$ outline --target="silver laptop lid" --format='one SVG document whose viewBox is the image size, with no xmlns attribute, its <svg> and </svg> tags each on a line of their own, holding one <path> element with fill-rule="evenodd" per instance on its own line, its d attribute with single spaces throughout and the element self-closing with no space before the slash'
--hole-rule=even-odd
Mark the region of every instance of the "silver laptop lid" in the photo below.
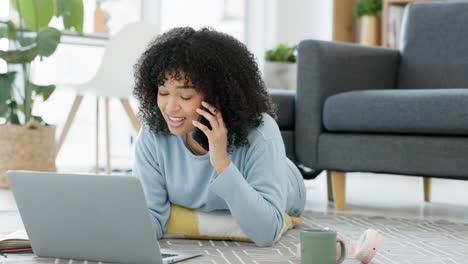
<svg viewBox="0 0 468 264">
<path fill-rule="evenodd" d="M 158 264 L 162 263 L 159 247 L 153 227 L 151 223 L 142 188 L 138 179 L 134 177 L 120 176 L 76 174 L 66 174 L 43 172 L 9 171 L 7 175 L 34 252 L 37 256 L 46 257 L 112 262 L 135 263 L 151 263 Z"/>
</svg>

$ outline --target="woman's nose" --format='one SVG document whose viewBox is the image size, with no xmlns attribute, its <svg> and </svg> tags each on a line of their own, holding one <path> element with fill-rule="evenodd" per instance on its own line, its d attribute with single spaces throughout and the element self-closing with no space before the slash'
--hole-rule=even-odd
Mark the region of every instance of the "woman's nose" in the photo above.
<svg viewBox="0 0 468 264">
<path fill-rule="evenodd" d="M 174 112 L 180 109 L 180 105 L 178 104 L 177 100 L 169 98 L 168 102 L 166 106 L 167 110 L 170 110 L 167 112 Z"/>
</svg>

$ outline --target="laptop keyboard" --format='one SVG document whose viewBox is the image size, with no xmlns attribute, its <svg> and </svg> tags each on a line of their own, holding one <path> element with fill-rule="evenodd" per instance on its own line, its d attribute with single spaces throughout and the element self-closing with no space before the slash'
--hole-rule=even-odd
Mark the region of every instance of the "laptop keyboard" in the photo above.
<svg viewBox="0 0 468 264">
<path fill-rule="evenodd" d="M 176 256 L 178 255 L 174 254 L 163 254 L 165 253 L 161 254 L 163 259 Z"/>
</svg>

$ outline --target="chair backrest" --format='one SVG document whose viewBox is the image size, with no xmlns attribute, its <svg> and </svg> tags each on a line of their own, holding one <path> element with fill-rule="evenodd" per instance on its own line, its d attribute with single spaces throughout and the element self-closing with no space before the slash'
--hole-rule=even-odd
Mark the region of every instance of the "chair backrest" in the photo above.
<svg viewBox="0 0 468 264">
<path fill-rule="evenodd" d="M 96 90 L 92 92 L 98 95 L 111 97 L 128 98 L 134 85 L 133 67 L 151 40 L 157 36 L 157 26 L 140 23 L 131 23 L 126 25 L 110 39 L 98 70 L 92 81 L 93 85 L 91 87 Z"/>
<path fill-rule="evenodd" d="M 448 1 L 446 2 L 419 2 L 408 5 L 405 12 L 402 27 L 402 32 L 400 46 L 402 55 L 398 82 L 398 88 L 412 89 L 421 88 L 468 88 L 468 2 L 464 1 Z"/>
</svg>

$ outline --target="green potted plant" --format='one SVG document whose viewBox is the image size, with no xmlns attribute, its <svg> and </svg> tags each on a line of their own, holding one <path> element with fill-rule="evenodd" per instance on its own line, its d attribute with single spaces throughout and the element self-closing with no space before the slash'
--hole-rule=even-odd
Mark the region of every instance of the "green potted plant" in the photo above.
<svg viewBox="0 0 468 264">
<path fill-rule="evenodd" d="M 65 29 L 73 29 L 82 34 L 83 20 L 83 0 L 10 0 L 11 5 L 18 13 L 18 20 L 17 25 L 11 21 L 0 21 L 0 39 L 9 39 L 10 50 L 0 50 L 0 59 L 7 63 L 7 72 L 0 72 L 0 146 L 0 187 L 8 187 L 5 175 L 6 170 L 31 170 L 54 171 L 56 151 L 55 146 L 55 126 L 46 124 L 40 116 L 34 115 L 33 110 L 34 103 L 46 101 L 55 90 L 55 85 L 39 85 L 30 81 L 30 65 L 39 58 L 41 60 L 52 55 L 60 42 L 61 32 L 57 29 L 48 25 L 54 16 L 61 18 Z"/>
<path fill-rule="evenodd" d="M 267 88 L 286 89 L 291 90 L 296 89 L 296 46 L 289 46 L 284 44 L 280 44 L 273 49 L 267 50 L 265 52 L 264 79 Z"/>
<path fill-rule="evenodd" d="M 382 10 L 382 0 L 358 0 L 353 7 L 353 12 L 354 16 L 360 20 L 360 36 L 359 40 L 360 44 L 377 46 L 380 45 L 380 14 Z"/>
</svg>

